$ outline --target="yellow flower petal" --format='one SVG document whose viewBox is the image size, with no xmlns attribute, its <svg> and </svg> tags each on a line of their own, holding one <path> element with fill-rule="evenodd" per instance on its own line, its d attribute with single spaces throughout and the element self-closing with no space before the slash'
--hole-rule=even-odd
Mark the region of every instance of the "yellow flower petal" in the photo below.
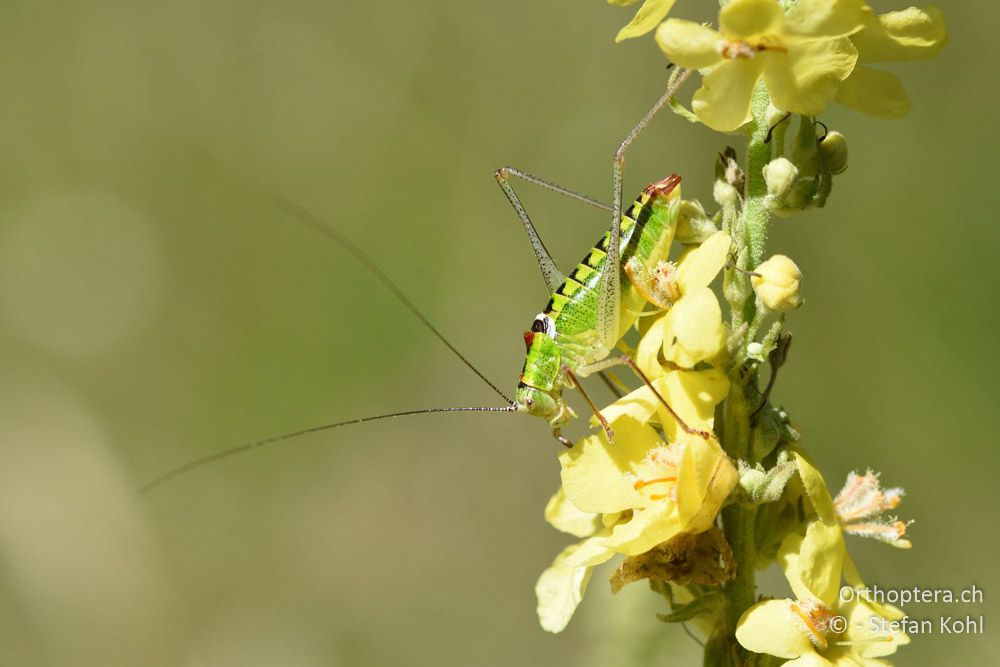
<svg viewBox="0 0 1000 667">
<path fill-rule="evenodd" d="M 652 380 L 652 384 L 671 407 L 691 428 L 712 429 L 715 406 L 723 400 L 728 393 L 730 383 L 724 372 L 713 368 L 698 371 L 680 370 L 672 371 Z M 675 427 L 676 422 L 650 388 L 644 385 L 600 411 L 617 433 L 621 422 L 626 428 L 635 423 L 646 423 L 652 420 L 665 424 L 667 435 L 673 439 L 681 430 Z M 596 426 L 597 420 L 591 422 Z"/>
<path fill-rule="evenodd" d="M 845 553 L 843 568 L 843 577 L 848 584 L 856 588 L 860 587 L 864 589 L 865 585 L 855 564 L 849 553 Z"/>
<path fill-rule="evenodd" d="M 635 360 L 641 370 L 651 379 L 661 377 L 665 372 L 659 361 L 659 356 L 665 337 L 670 333 L 669 328 L 672 324 L 672 320 L 668 320 L 665 316 L 661 316 L 653 323 L 639 341 L 635 354 Z"/>
<path fill-rule="evenodd" d="M 899 118 L 905 116 L 910 110 L 910 101 L 901 83 L 897 77 L 886 72 L 859 65 L 854 70 L 850 77 L 841 84 L 836 96 L 836 102 L 873 116 L 887 118 Z"/>
<path fill-rule="evenodd" d="M 780 546 L 778 554 L 778 561 L 784 571 L 785 576 L 797 599 L 802 600 L 816 600 L 816 596 L 812 592 L 804 583 L 799 575 L 798 556 L 804 537 L 794 532 L 786 536 Z"/>
<path fill-rule="evenodd" d="M 856 642 L 851 648 L 854 655 L 864 658 L 876 658 L 892 654 L 897 650 L 898 646 L 909 644 L 911 639 L 904 633 L 898 631 L 894 632 L 882 631 L 886 624 L 877 621 L 873 623 L 872 618 L 881 616 L 865 602 L 856 600 L 845 604 L 837 611 L 847 617 L 849 641 Z"/>
<path fill-rule="evenodd" d="M 823 657 L 816 653 L 807 653 L 795 659 L 784 663 L 782 667 L 830 667 L 836 664 L 831 662 Z M 888 667 L 888 665 L 883 666 L 872 664 L 868 664 L 863 667 Z M 855 667 L 855 663 L 852 662 L 842 667 Z"/>
<path fill-rule="evenodd" d="M 537 611 L 541 627 L 548 632 L 559 633 L 565 628 L 583 597 L 590 579 L 592 569 L 584 567 L 579 568 L 559 567 L 554 565 L 542 573 L 536 585 Z"/>
<path fill-rule="evenodd" d="M 944 46 L 947 40 L 945 21 L 941 10 L 934 6 L 923 8 L 911 7 L 907 9 L 875 16 L 869 12 L 864 30 L 851 38 L 858 50 L 860 62 L 896 62 L 929 58 L 938 53 Z"/>
<path fill-rule="evenodd" d="M 605 535 L 600 535 L 568 547 L 556 557 L 551 567 L 543 572 L 536 585 L 537 611 L 542 628 L 549 632 L 558 633 L 565 628 L 582 598 L 589 582 L 593 566 L 605 562 L 616 553 L 604 545 Z"/>
<path fill-rule="evenodd" d="M 790 39 L 785 41 L 788 53 L 772 52 L 763 53 L 761 60 L 767 58 L 767 64 L 764 68 L 764 79 L 775 106 L 782 110 L 809 116 L 817 116 L 835 96 L 841 81 L 845 80 L 851 73 L 857 61 L 857 52 L 850 39 L 845 37 L 834 39 Z"/>
<path fill-rule="evenodd" d="M 629 418 L 633 421 L 641 423 L 647 423 L 651 417 L 657 413 L 659 402 L 648 387 L 644 385 L 629 393 L 611 405 L 601 410 L 601 414 L 613 426 L 619 419 Z M 598 423 L 596 419 L 592 419 L 592 424 L 596 425 Z"/>
<path fill-rule="evenodd" d="M 818 37 L 837 37 L 850 35 L 863 29 L 865 19 L 868 14 L 864 0 L 799 0 L 789 11 L 785 19 L 788 32 L 799 36 Z"/>
<path fill-rule="evenodd" d="M 811 503 L 818 515 L 827 525 L 839 525 L 833 500 L 822 476 L 813 462 L 801 451 L 796 450 L 794 455 L 802 484 Z"/>
<path fill-rule="evenodd" d="M 751 607 L 741 616 L 736 629 L 736 639 L 744 648 L 757 653 L 763 653 L 789 659 L 808 654 L 815 654 L 813 647 L 805 633 L 797 623 L 791 607 L 793 601 L 786 599 L 761 602 Z"/>
<path fill-rule="evenodd" d="M 690 427 L 708 430 L 713 427 L 715 406 L 723 400 L 728 393 L 730 383 L 724 372 L 713 368 L 698 371 L 679 370 L 670 372 L 652 380 L 652 384 L 671 407 Z M 672 439 L 684 432 L 677 427 L 675 418 L 670 414 L 648 386 L 642 386 L 600 412 L 618 433 L 618 421 L 646 423 L 656 416 L 655 421 L 665 425 L 667 436 Z M 597 424 L 596 418 L 592 423 Z"/>
<path fill-rule="evenodd" d="M 746 59 L 727 60 L 715 66 L 703 77 L 702 86 L 695 93 L 692 100 L 692 110 L 704 124 L 717 131 L 732 132 L 751 119 L 750 106 L 752 93 L 761 74 L 764 59 L 759 57 Z"/>
<path fill-rule="evenodd" d="M 780 32 L 784 21 L 784 12 L 776 0 L 733 0 L 722 8 L 719 15 L 719 20 L 721 31 L 727 39 L 738 39 Z"/>
<path fill-rule="evenodd" d="M 654 385 L 675 412 L 692 428 L 708 430 L 713 428 L 715 406 L 723 400 L 729 389 L 729 381 L 723 372 L 713 368 L 702 371 L 673 371 L 654 381 Z M 685 432 L 676 425 L 674 417 L 670 415 L 657 399 L 655 404 L 667 436 L 673 441 Z"/>
<path fill-rule="evenodd" d="M 683 439 L 685 448 L 678 474 L 677 493 L 677 503 L 679 515 L 684 531 L 690 533 L 699 533 L 711 527 L 723 503 L 738 481 L 738 473 L 730 460 L 715 441 L 707 442 L 699 436 L 684 434 Z"/>
<path fill-rule="evenodd" d="M 666 322 L 664 326 L 667 333 L 663 340 L 663 349 L 666 359 L 686 368 L 694 367 L 698 362 L 712 359 L 719 354 L 725 344 L 725 330 L 722 323 L 721 309 L 717 299 L 709 287 L 701 287 L 683 296 L 667 313 L 663 318 Z"/>
<path fill-rule="evenodd" d="M 581 538 L 593 535 L 599 525 L 599 515 L 581 511 L 566 498 L 564 489 L 560 488 L 551 498 L 547 504 L 544 515 L 547 521 L 557 529 Z"/>
<path fill-rule="evenodd" d="M 655 28 L 668 13 L 674 4 L 676 0 L 646 0 L 628 25 L 622 28 L 614 40 L 618 42 L 643 35 Z"/>
<path fill-rule="evenodd" d="M 612 422 L 615 433 L 615 445 L 608 445 L 601 436 L 591 436 L 580 440 L 570 449 L 560 454 L 561 474 L 562 483 L 568 500 L 583 512 L 610 513 L 643 506 L 647 501 L 634 487 L 626 475 L 632 473 L 634 464 L 644 459 L 650 448 L 663 444 L 653 429 L 627 416 L 622 416 Z"/>
<path fill-rule="evenodd" d="M 609 548 L 629 556 L 644 553 L 655 546 L 674 537 L 682 531 L 683 527 L 679 517 L 675 503 L 661 500 L 656 505 L 635 511 L 629 521 L 615 525 L 606 542 Z"/>
<path fill-rule="evenodd" d="M 809 524 L 805 538 L 795 533 L 786 537 L 779 550 L 778 556 L 787 579 L 797 598 L 801 600 L 816 600 L 831 608 L 835 607 L 838 600 L 845 549 L 842 534 L 838 526 L 831 526 L 820 521 L 814 521 Z"/>
<path fill-rule="evenodd" d="M 725 264 L 731 247 L 731 238 L 724 232 L 720 231 L 715 233 L 707 239 L 699 246 L 683 255 L 678 264 L 677 281 L 682 295 L 686 293 L 709 285 L 719 273 Z"/>
<path fill-rule="evenodd" d="M 655 36 L 657 43 L 665 55 L 678 66 L 694 69 L 703 69 L 722 62 L 723 58 L 718 50 L 723 37 L 716 31 L 706 26 L 689 21 L 677 19 L 668 19 L 660 25 Z"/>
<path fill-rule="evenodd" d="M 866 587 L 862 579 L 855 563 L 849 553 L 845 549 L 843 568 L 843 577 L 848 584 L 856 589 L 865 589 Z M 866 604 L 871 608 L 880 616 L 889 620 L 897 620 L 902 618 L 906 615 L 902 610 L 892 605 L 866 601 Z"/>
</svg>

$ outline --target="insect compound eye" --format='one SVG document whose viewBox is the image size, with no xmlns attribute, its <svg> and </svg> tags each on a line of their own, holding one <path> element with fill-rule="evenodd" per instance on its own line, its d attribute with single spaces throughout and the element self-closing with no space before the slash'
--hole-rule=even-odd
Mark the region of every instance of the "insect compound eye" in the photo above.
<svg viewBox="0 0 1000 667">
<path fill-rule="evenodd" d="M 547 315 L 543 313 L 538 315 L 533 322 L 530 331 L 534 333 L 542 333 L 547 336 L 554 339 L 556 336 L 556 331 L 555 322 Z"/>
</svg>

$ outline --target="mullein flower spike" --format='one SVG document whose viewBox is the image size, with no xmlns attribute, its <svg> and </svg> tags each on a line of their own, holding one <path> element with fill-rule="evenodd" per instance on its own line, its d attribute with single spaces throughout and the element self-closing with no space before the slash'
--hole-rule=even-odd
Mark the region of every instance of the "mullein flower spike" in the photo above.
<svg viewBox="0 0 1000 667">
<path fill-rule="evenodd" d="M 877 14 L 862 0 L 728 0 L 719 12 L 717 28 L 673 17 L 676 0 L 646 0 L 616 38 L 620 41 L 653 32 L 660 49 L 679 67 L 698 70 L 703 78 L 689 110 L 669 99 L 680 116 L 726 133 L 746 128 L 745 163 L 728 147 L 716 162 L 713 196 L 720 209 L 711 213 L 698 201 L 679 202 L 674 241 L 683 247 L 674 261 L 624 261 L 623 276 L 646 303 L 632 333 L 618 344 L 646 381 L 604 409 L 591 425 L 607 424 L 615 442 L 599 429 L 560 454 L 561 486 L 545 508 L 546 521 L 580 541 L 564 549 L 536 583 L 538 617 L 544 630 L 561 632 L 582 600 L 595 567 L 618 557 L 622 561 L 611 580 L 613 590 L 645 578 L 671 607 L 657 617 L 664 622 L 688 622 L 705 635 L 705 664 L 888 665 L 884 659 L 910 640 L 890 622 L 904 617 L 901 610 L 857 596 L 840 597 L 842 586 L 864 591 L 865 585 L 845 543 L 845 535 L 869 537 L 907 549 L 906 523 L 889 514 L 902 501 L 902 489 L 882 489 L 876 473 L 851 474 L 835 499 L 803 446 L 801 435 L 772 397 L 776 377 L 789 358 L 788 318 L 802 303 L 802 272 L 789 256 L 764 252 L 771 216 L 789 216 L 826 204 L 834 176 L 848 168 L 846 137 L 816 118 L 833 101 L 879 116 L 899 117 L 910 103 L 896 77 L 869 67 L 872 63 L 922 59 L 934 55 L 946 42 L 943 16 L 934 6 Z M 782 567 L 790 593 L 781 599 L 758 599 L 754 574 L 772 562 Z M 613 5 L 634 5 L 639 0 L 608 0 Z"/>
</svg>

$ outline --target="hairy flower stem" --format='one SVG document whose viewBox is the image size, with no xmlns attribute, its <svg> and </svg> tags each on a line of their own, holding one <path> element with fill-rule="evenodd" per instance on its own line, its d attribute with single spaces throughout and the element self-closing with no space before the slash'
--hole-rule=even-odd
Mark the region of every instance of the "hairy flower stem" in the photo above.
<svg viewBox="0 0 1000 667">
<path fill-rule="evenodd" d="M 735 632 L 738 621 L 743 612 L 756 602 L 754 524 L 755 510 L 733 503 L 722 510 L 722 520 L 725 536 L 731 547 L 736 565 L 736 578 L 725 586 L 724 593 L 727 601 L 725 617 L 725 642 L 730 645 L 723 653 L 728 656 L 728 664 L 741 664 L 742 660 L 737 656 L 745 656 L 747 652 L 735 641 Z M 739 378 L 733 378 L 730 393 L 724 404 L 723 411 L 724 418 L 723 443 L 728 455 L 735 460 L 747 460 L 750 456 L 750 416 L 753 410 Z M 732 373 L 739 374 L 741 369 L 735 368 Z"/>
<path fill-rule="evenodd" d="M 722 510 L 722 522 L 726 538 L 732 548 L 736 566 L 736 577 L 724 589 L 727 604 L 725 614 L 724 637 L 717 638 L 725 645 L 717 654 L 726 657 L 726 664 L 742 664 L 748 654 L 735 640 L 735 629 L 741 615 L 756 602 L 756 557 L 754 537 L 755 510 L 734 503 Z M 769 99 L 763 85 L 759 85 L 753 96 L 751 110 L 753 117 L 747 131 L 746 156 L 746 188 L 740 227 L 745 235 L 736 242 L 749 249 L 749 269 L 763 262 L 768 230 L 769 216 L 764 200 L 767 190 L 762 170 L 771 157 L 771 144 L 767 142 L 768 129 L 767 114 Z M 741 363 L 736 363 L 729 370 L 731 389 L 723 407 L 723 445 L 728 455 L 735 461 L 743 460 L 752 463 L 751 438 L 751 417 L 757 405 L 750 405 L 756 392 L 748 391 L 756 376 Z M 746 290 L 743 303 L 735 304 L 733 311 L 751 320 L 755 320 L 753 291 Z M 746 346 L 754 336 L 748 332 L 735 358 L 746 359 Z"/>
<path fill-rule="evenodd" d="M 764 166 L 771 160 L 772 145 L 768 140 L 769 125 L 766 117 L 769 98 L 762 81 L 755 90 L 751 104 L 752 121 L 748 124 L 746 151 L 746 194 L 742 216 L 747 245 L 750 252 L 749 269 L 753 269 L 763 261 L 768 232 L 769 215 L 765 203 L 767 188 L 763 173 Z"/>
</svg>

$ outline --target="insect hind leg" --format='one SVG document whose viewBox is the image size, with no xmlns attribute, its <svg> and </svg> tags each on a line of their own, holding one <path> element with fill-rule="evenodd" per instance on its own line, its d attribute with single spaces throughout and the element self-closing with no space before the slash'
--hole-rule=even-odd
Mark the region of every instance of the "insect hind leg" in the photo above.
<svg viewBox="0 0 1000 667">
<path fill-rule="evenodd" d="M 509 180 L 510 175 L 528 182 L 586 204 L 608 211 L 612 208 L 586 195 L 580 194 L 512 167 L 506 166 L 495 171 L 495 178 L 524 226 L 536 257 L 536 261 L 550 294 L 554 294 L 565 279 L 538 234 L 536 229 Z"/>
<path fill-rule="evenodd" d="M 597 331 L 606 348 L 612 350 L 617 342 L 620 319 L 620 248 L 621 230 L 624 159 L 626 151 L 662 108 L 667 105 L 691 74 L 692 70 L 677 69 L 672 75 L 667 90 L 628 134 L 618 147 L 613 156 L 613 195 L 612 216 L 608 246 L 609 252 L 598 296 L 597 311 Z"/>
<path fill-rule="evenodd" d="M 495 176 L 498 180 L 502 179 L 506 181 L 508 176 L 514 176 L 544 189 L 552 191 L 569 198 L 605 211 L 610 212 L 612 207 L 586 195 L 581 194 L 513 167 L 506 166 L 497 170 Z"/>
</svg>

